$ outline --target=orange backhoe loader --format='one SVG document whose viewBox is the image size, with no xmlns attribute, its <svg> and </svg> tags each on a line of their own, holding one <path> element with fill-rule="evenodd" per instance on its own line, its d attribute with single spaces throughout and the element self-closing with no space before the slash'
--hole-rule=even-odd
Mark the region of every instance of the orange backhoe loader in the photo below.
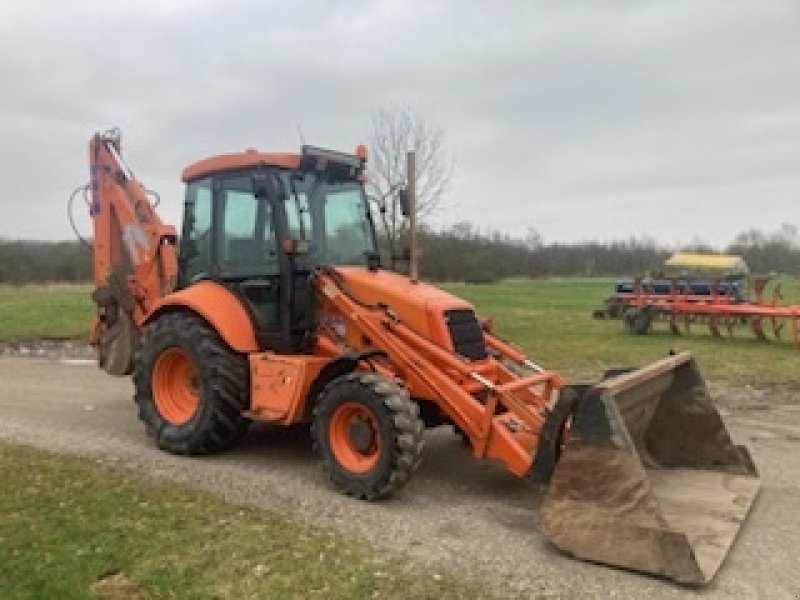
<svg viewBox="0 0 800 600">
<path fill-rule="evenodd" d="M 98 312 L 90 335 L 101 367 L 112 375 L 133 375 L 138 415 L 161 449 L 195 456 L 225 449 L 239 441 L 251 421 L 311 425 L 313 442 L 326 475 L 342 492 L 367 500 L 383 498 L 407 482 L 422 458 L 424 428 L 448 423 L 468 439 L 475 457 L 499 460 L 514 474 L 546 485 L 538 514 L 540 529 L 557 547 L 575 556 L 693 583 L 708 583 L 720 566 L 757 493 L 760 479 L 746 449 L 732 443 L 690 354 L 673 355 L 641 369 L 617 372 L 590 386 L 568 386 L 558 374 L 533 363 L 479 320 L 470 304 L 432 286 L 382 268 L 370 205 L 364 190 L 366 149 L 360 145 L 353 155 L 306 146 L 297 155 L 249 151 L 206 158 L 184 169 L 185 213 L 181 234 L 161 221 L 148 194 L 122 160 L 119 133 L 95 134 L 90 143 L 89 207 L 94 226 L 94 294 Z"/>
</svg>

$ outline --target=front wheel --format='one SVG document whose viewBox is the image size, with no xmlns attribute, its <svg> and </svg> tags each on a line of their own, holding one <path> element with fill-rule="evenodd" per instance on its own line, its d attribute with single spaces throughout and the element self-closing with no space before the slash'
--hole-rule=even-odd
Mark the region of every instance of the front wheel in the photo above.
<svg viewBox="0 0 800 600">
<path fill-rule="evenodd" d="M 347 494 L 361 499 L 374 500 L 387 496 L 404 485 L 420 462 L 423 443 L 424 424 L 419 417 L 419 406 L 409 398 L 408 391 L 389 379 L 373 373 L 361 373 L 355 372 L 335 379 L 323 391 L 314 410 L 312 433 L 315 448 L 319 454 L 322 467 L 336 486 Z"/>
</svg>

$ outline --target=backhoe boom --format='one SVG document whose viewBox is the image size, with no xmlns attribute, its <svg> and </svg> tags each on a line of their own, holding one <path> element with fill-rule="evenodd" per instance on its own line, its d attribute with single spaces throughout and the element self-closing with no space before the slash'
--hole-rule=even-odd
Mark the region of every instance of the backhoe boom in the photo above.
<svg viewBox="0 0 800 600">
<path fill-rule="evenodd" d="M 93 260 L 94 300 L 98 307 L 98 315 L 93 327 L 91 341 L 98 349 L 101 366 L 112 374 L 119 375 L 129 374 L 132 367 L 132 352 L 139 328 L 156 302 L 175 288 L 177 273 L 176 228 L 161 221 L 144 188 L 120 157 L 120 137 L 117 130 L 104 133 L 98 133 L 90 140 L 91 214 L 94 237 Z"/>
</svg>

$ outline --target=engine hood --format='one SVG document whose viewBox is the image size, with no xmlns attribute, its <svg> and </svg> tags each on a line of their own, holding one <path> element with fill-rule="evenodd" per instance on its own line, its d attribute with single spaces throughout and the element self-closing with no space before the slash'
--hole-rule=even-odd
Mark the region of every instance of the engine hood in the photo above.
<svg viewBox="0 0 800 600">
<path fill-rule="evenodd" d="M 443 347 L 454 350 L 447 327 L 445 312 L 453 310 L 475 310 L 471 304 L 438 288 L 422 282 L 414 282 L 406 276 L 383 270 L 372 271 L 361 267 L 337 267 L 337 271 L 342 277 L 350 293 L 366 304 L 384 303 L 407 325 L 421 335 Z"/>
</svg>

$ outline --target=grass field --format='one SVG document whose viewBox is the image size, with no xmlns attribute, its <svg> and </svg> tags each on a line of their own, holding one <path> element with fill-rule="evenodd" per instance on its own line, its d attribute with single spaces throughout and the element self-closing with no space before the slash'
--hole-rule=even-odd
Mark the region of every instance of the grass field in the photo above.
<svg viewBox="0 0 800 600">
<path fill-rule="evenodd" d="M 691 336 L 675 336 L 669 333 L 665 323 L 657 323 L 648 336 L 632 336 L 624 331 L 621 320 L 599 321 L 591 318 L 592 309 L 599 307 L 612 290 L 612 281 L 605 279 L 550 279 L 499 283 L 490 285 L 447 284 L 446 289 L 474 303 L 481 314 L 491 316 L 499 333 L 520 345 L 539 363 L 561 371 L 573 379 L 595 378 L 607 367 L 643 364 L 666 354 L 670 348 L 693 350 L 708 378 L 733 384 L 784 384 L 798 381 L 797 369 L 800 353 L 787 341 L 766 343 L 758 341 L 743 327 L 734 339 L 713 339 L 704 325 L 696 325 Z M 93 311 L 87 286 L 33 287 L 0 288 L 0 340 L 46 337 L 85 337 Z M 784 286 L 787 302 L 800 299 L 800 283 L 790 279 Z"/>
<path fill-rule="evenodd" d="M 561 371 L 574 379 L 595 378 L 607 367 L 641 365 L 666 355 L 670 349 L 693 351 L 705 375 L 710 379 L 735 384 L 779 384 L 798 382 L 798 368 L 800 353 L 787 341 L 766 343 L 757 341 L 749 331 L 741 328 L 734 339 L 710 337 L 706 325 L 696 325 L 689 337 L 670 334 L 666 323 L 656 323 L 647 336 L 634 336 L 626 333 L 620 320 L 596 320 L 591 318 L 592 310 L 600 307 L 613 288 L 613 281 L 600 279 L 551 279 L 514 282 L 491 285 L 451 284 L 447 289 L 475 304 L 479 312 L 491 317 L 499 334 L 523 347 L 536 362 Z M 788 281 L 784 288 L 787 299 L 797 300 L 797 281 Z"/>
<path fill-rule="evenodd" d="M 95 312 L 90 299 L 91 286 L 85 285 L 53 285 L 51 286 L 26 286 L 16 287 L 4 286 L 0 287 L 0 340 L 15 340 L 35 338 L 49 338 L 58 339 L 86 337 L 90 321 Z"/>
<path fill-rule="evenodd" d="M 480 597 L 486 594 L 434 573 L 393 560 L 370 558 L 369 551 L 333 532 L 308 529 L 280 515 L 229 505 L 206 494 L 176 487 L 125 479 L 109 468 L 85 460 L 56 456 L 13 445 L 0 444 L 0 476 L 4 491 L 0 495 L 0 596 L 3 600 L 88 598 L 97 580 L 111 574 L 121 573 L 100 587 L 106 596 L 121 600 L 153 598 L 405 598 Z"/>
</svg>

